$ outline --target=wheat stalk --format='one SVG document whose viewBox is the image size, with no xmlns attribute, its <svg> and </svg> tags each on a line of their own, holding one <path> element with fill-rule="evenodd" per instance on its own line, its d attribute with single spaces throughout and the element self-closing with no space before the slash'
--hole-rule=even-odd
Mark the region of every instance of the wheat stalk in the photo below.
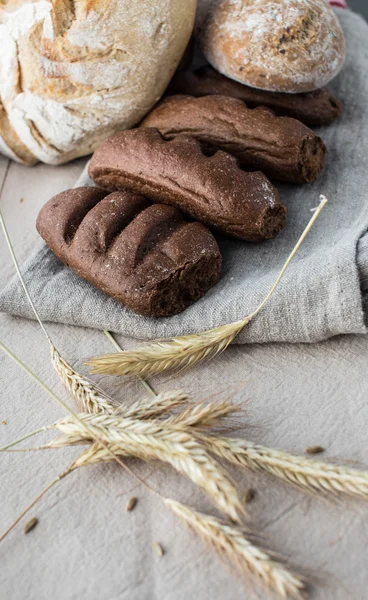
<svg viewBox="0 0 368 600">
<path fill-rule="evenodd" d="M 22 368 L 27 374 L 33 380 L 48 393 L 50 397 L 54 400 L 70 415 L 69 417 L 78 424 L 85 435 L 89 436 L 93 441 L 98 443 L 104 450 L 107 456 L 118 464 L 139 481 L 147 487 L 150 487 L 145 482 L 126 465 L 121 460 L 118 456 L 113 453 L 108 444 L 95 433 L 83 419 L 84 415 L 78 415 L 60 398 L 24 363 L 0 341 L 0 349 Z M 14 527 L 14 522 L 8 529 L 6 533 L 1 536 L 0 540 L 3 540 L 6 534 Z M 0 222 L 1 220 L 1 212 L 0 214 Z"/>
<path fill-rule="evenodd" d="M 200 513 L 176 501 L 166 499 L 165 503 L 171 510 L 191 527 L 204 541 L 210 545 L 221 555 L 236 565 L 242 574 L 249 572 L 254 575 L 266 585 L 277 593 L 283 599 L 290 597 L 299 599 L 305 587 L 304 583 L 281 564 L 273 560 L 265 551 L 261 549 L 246 537 L 244 530 L 238 527 L 231 526 L 212 516 Z"/>
<path fill-rule="evenodd" d="M 220 437 L 213 437 L 205 436 L 199 433 L 198 437 L 206 446 L 209 451 L 219 457 L 235 465 L 253 470 L 266 472 L 282 480 L 293 484 L 301 488 L 313 491 L 336 494 L 345 494 L 364 498 L 368 498 L 368 472 L 327 463 L 322 461 L 313 460 L 298 456 L 291 455 L 285 452 L 264 447 L 241 439 Z"/>
<path fill-rule="evenodd" d="M 0 224 L 3 231 L 7 246 L 13 262 L 15 269 L 28 301 L 41 328 L 50 346 L 52 361 L 56 369 L 67 388 L 72 394 L 76 393 L 76 401 L 80 403 L 80 398 L 82 397 L 86 407 L 91 405 L 96 410 L 100 399 L 100 412 L 103 412 L 105 407 L 111 400 L 94 385 L 79 374 L 61 357 L 53 343 L 40 317 L 23 278 L 7 229 L 1 210 L 0 211 Z M 47 386 L 13 353 L 3 344 L 0 341 L 0 349 L 8 355 L 13 360 L 37 383 L 77 422 L 88 430 L 88 425 L 61 399 Z M 89 430 L 91 437 L 102 446 L 107 454 L 118 464 L 137 480 L 153 491 L 155 491 L 116 456 L 102 440 L 94 436 L 93 432 Z M 141 381 L 150 391 L 154 396 L 155 392 L 146 382 Z M 14 523 L 1 538 L 1 541 L 13 527 Z M 85 382 L 89 384 L 85 388 Z M 116 409 L 113 405 L 112 410 Z"/>
<path fill-rule="evenodd" d="M 218 508 L 236 522 L 244 511 L 235 487 L 226 476 L 216 461 L 211 457 L 202 444 L 195 439 L 193 435 L 178 428 L 164 426 L 164 421 L 144 421 L 104 414 L 92 415 L 85 415 L 81 414 L 80 418 L 94 434 L 93 438 L 80 423 L 70 418 L 63 419 L 54 424 L 55 428 L 63 434 L 43 447 L 53 448 L 94 442 L 97 436 L 108 446 L 110 453 L 98 443 L 91 445 L 78 460 L 77 466 L 85 466 L 111 460 L 111 454 L 121 456 L 133 456 L 147 461 L 158 460 L 165 462 L 171 465 L 179 472 L 185 475 L 206 492 Z"/>
<path fill-rule="evenodd" d="M 38 322 L 49 344 L 51 352 L 51 360 L 65 387 L 69 391 L 76 402 L 78 407 L 89 412 L 111 412 L 115 409 L 116 405 L 109 397 L 100 390 L 91 382 L 74 370 L 69 363 L 63 359 L 54 345 L 52 340 L 41 319 L 26 285 L 17 260 L 7 229 L 2 213 L 0 212 L 0 224 L 2 228 L 8 249 L 10 254 L 17 274 L 27 299 Z"/>
<path fill-rule="evenodd" d="M 316 220 L 327 203 L 327 199 L 321 195 L 320 204 L 290 255 L 287 259 L 282 269 L 270 291 L 254 312 L 238 321 L 215 328 L 198 334 L 175 337 L 168 340 L 154 342 L 134 351 L 115 353 L 93 358 L 85 363 L 92 368 L 92 372 L 96 374 L 127 375 L 143 375 L 156 374 L 166 371 L 190 367 L 205 359 L 214 357 L 225 350 L 234 340 L 246 325 L 256 317 L 273 295 L 290 263 L 293 259 Z"/>
</svg>

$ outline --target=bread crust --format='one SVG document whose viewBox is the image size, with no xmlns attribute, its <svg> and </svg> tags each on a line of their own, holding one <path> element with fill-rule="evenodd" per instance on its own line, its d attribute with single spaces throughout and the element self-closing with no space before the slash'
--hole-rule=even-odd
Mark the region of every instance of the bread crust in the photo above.
<svg viewBox="0 0 368 600">
<path fill-rule="evenodd" d="M 326 87 L 307 93 L 291 94 L 265 91 L 250 87 L 228 78 L 221 74 L 210 66 L 205 66 L 193 71 L 187 71 L 175 74 L 166 92 L 167 95 L 183 94 L 197 97 L 211 95 L 220 95 L 238 98 L 244 101 L 250 109 L 260 106 L 269 107 L 276 115 L 290 117 L 298 120 L 308 126 L 314 126 L 329 125 L 341 116 L 342 112 L 341 104 Z"/>
<path fill-rule="evenodd" d="M 134 126 L 161 97 L 181 58 L 190 38 L 195 18 L 196 0 L 155 0 L 102 0 L 12 0 L 0 6 L 0 99 L 6 117 L 0 121 L 1 149 L 25 164 L 32 164 L 38 160 L 51 164 L 59 164 L 92 152 L 102 140 L 116 131 Z"/>
<path fill-rule="evenodd" d="M 326 148 L 322 140 L 311 130 L 297 120 L 285 117 L 277 117 L 269 109 L 261 107 L 250 109 L 240 100 L 226 96 L 215 95 L 198 98 L 187 96 L 171 96 L 160 102 L 143 121 L 142 126 L 156 128 L 168 141 L 182 134 L 190 135 L 199 141 L 205 149 L 213 150 L 220 149 L 235 156 L 245 169 L 262 171 L 267 177 L 300 184 L 313 182 L 320 174 L 324 164 Z"/>
<path fill-rule="evenodd" d="M 166 317 L 180 312 L 202 297 L 220 279 L 222 259 L 217 243 L 208 229 L 198 222 L 187 222 L 177 209 L 165 205 L 153 204 L 143 197 L 127 191 L 110 193 L 96 188 L 86 187 L 68 190 L 52 198 L 42 209 L 37 220 L 37 230 L 58 258 L 73 269 L 77 274 L 137 313 L 153 317 Z"/>
<path fill-rule="evenodd" d="M 338 18 L 326 0 L 220 0 L 211 7 L 201 33 L 202 50 L 210 64 L 223 74 L 241 83 L 264 90 L 293 93 L 308 92 L 324 86 L 336 76 L 344 63 L 346 51 L 344 35 Z"/>
<path fill-rule="evenodd" d="M 89 166 L 89 175 L 98 186 L 111 190 L 128 189 L 141 194 L 156 202 L 163 202 L 178 208 L 192 217 L 225 234 L 249 241 L 262 241 L 275 237 L 286 223 L 286 209 L 280 204 L 278 191 L 261 172 L 248 173 L 242 170 L 234 157 L 220 150 L 211 156 L 206 156 L 203 152 L 200 143 L 190 136 L 180 135 L 171 141 L 166 141 L 156 129 L 141 128 L 120 133 L 108 139 L 95 151 Z"/>
</svg>

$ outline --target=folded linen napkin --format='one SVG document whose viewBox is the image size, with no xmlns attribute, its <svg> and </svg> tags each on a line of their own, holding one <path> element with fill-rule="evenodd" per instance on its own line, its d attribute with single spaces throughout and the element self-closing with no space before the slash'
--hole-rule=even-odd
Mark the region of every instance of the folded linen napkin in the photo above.
<svg viewBox="0 0 368 600">
<path fill-rule="evenodd" d="M 83 280 L 59 262 L 42 242 L 22 267 L 30 291 L 44 320 L 110 330 L 141 339 L 146 339 L 198 332 L 238 319 L 254 310 L 269 290 L 289 253 L 311 216 L 311 211 L 318 203 L 319 194 L 324 193 L 330 202 L 311 232 L 272 299 L 250 326 L 244 329 L 237 341 L 241 343 L 282 341 L 289 342 L 315 342 L 338 334 L 367 333 L 366 318 L 368 311 L 368 177 L 366 166 L 368 151 L 368 27 L 364 20 L 354 13 L 337 9 L 347 39 L 348 55 L 344 70 L 331 86 L 345 107 L 342 120 L 319 132 L 325 140 L 329 149 L 326 168 L 318 181 L 308 186 L 278 185 L 282 201 L 287 205 L 289 213 L 288 226 L 275 240 L 257 246 L 228 239 L 219 239 L 224 261 L 223 278 L 204 298 L 181 314 L 170 318 L 152 319 L 136 315 Z M 0 295 L 0 310 L 29 318 L 33 316 L 15 277 Z M 90 184 L 86 171 L 77 185 Z"/>
</svg>

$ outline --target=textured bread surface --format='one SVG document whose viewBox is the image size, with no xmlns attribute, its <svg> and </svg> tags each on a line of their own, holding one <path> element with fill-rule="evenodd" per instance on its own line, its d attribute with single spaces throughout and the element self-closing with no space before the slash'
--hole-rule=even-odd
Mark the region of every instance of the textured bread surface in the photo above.
<svg viewBox="0 0 368 600">
<path fill-rule="evenodd" d="M 160 98 L 180 61 L 191 34 L 195 16 L 196 0 L 93 0 L 11 0 L 0 3 L 0 152 L 28 165 L 40 161 L 52 164 L 62 163 L 92 152 L 101 141 L 116 131 L 134 126 Z"/>
<path fill-rule="evenodd" d="M 210 66 L 205 66 L 193 72 L 189 71 L 177 73 L 173 78 L 167 90 L 166 94 L 184 94 L 198 97 L 217 94 L 242 99 L 250 109 L 260 106 L 268 107 L 279 116 L 286 116 L 294 118 L 309 126 L 315 126 L 328 125 L 341 116 L 342 112 L 342 107 L 340 103 L 326 87 L 311 92 L 294 94 L 271 92 L 249 87 L 224 76 Z"/>
<path fill-rule="evenodd" d="M 89 166 L 89 173 L 94 182 L 101 187 L 109 190 L 128 189 L 141 194 L 156 202 L 163 202 L 181 209 L 192 217 L 223 233 L 249 241 L 260 241 L 275 237 L 285 224 L 287 210 L 280 204 L 278 191 L 261 172 L 248 173 L 240 169 L 235 158 L 227 153 L 219 151 L 209 157 L 204 154 L 199 142 L 190 136 L 180 135 L 171 141 L 166 141 L 156 129 L 148 128 L 140 128 L 117 134 L 106 141 L 95 151 Z"/>
<path fill-rule="evenodd" d="M 269 177 L 295 183 L 309 183 L 316 179 L 323 168 L 326 148 L 321 139 L 311 130 L 297 120 L 285 117 L 277 117 L 267 108 L 249 109 L 241 100 L 224 96 L 215 95 L 197 98 L 188 96 L 173 96 L 162 100 L 143 121 L 142 126 L 157 128 L 166 139 L 172 139 L 181 134 L 188 134 L 198 140 L 204 148 L 211 151 L 220 149 L 234 155 L 244 167 L 253 170 L 260 170 Z"/>
<path fill-rule="evenodd" d="M 343 66 L 346 52 L 344 35 L 337 16 L 326 0 L 220 0 L 212 5 L 202 28 L 201 37 L 202 50 L 210 64 L 223 74 L 240 82 L 263 90 L 294 93 L 311 91 L 324 86 L 336 76 Z"/>
<path fill-rule="evenodd" d="M 86 187 L 68 190 L 52 198 L 42 209 L 37 220 L 37 229 L 55 255 L 79 275 L 112 297 L 140 314 L 156 317 L 169 316 L 180 312 L 199 299 L 219 280 L 221 272 L 221 254 L 214 238 L 207 228 L 197 222 L 187 222 L 178 209 L 164 205 L 152 204 L 146 199 L 131 192 L 121 191 L 110 194 L 97 188 Z"/>
</svg>

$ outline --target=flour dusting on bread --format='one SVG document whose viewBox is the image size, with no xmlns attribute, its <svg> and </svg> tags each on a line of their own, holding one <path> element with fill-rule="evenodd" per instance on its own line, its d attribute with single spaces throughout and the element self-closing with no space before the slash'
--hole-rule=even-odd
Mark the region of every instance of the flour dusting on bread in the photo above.
<svg viewBox="0 0 368 600">
<path fill-rule="evenodd" d="M 182 56 L 192 31 L 197 0 L 156 0 L 155 4 L 148 0 L 82 0 L 75 2 L 64 0 L 43 0 L 36 2 L 29 0 L 11 0 L 4 5 L 0 4 L 0 106 L 2 110 L 0 122 L 1 152 L 30 165 L 39 160 L 47 163 L 58 164 L 89 153 L 107 136 L 116 131 L 135 126 L 162 95 Z"/>
<path fill-rule="evenodd" d="M 336 14 L 325 0 L 223 0 L 213 5 L 202 32 L 202 47 L 207 59 L 218 70 L 225 75 L 241 83 L 265 90 L 294 93 L 311 91 L 324 86 L 338 73 L 343 64 L 345 56 L 345 45 L 344 36 Z"/>
</svg>

